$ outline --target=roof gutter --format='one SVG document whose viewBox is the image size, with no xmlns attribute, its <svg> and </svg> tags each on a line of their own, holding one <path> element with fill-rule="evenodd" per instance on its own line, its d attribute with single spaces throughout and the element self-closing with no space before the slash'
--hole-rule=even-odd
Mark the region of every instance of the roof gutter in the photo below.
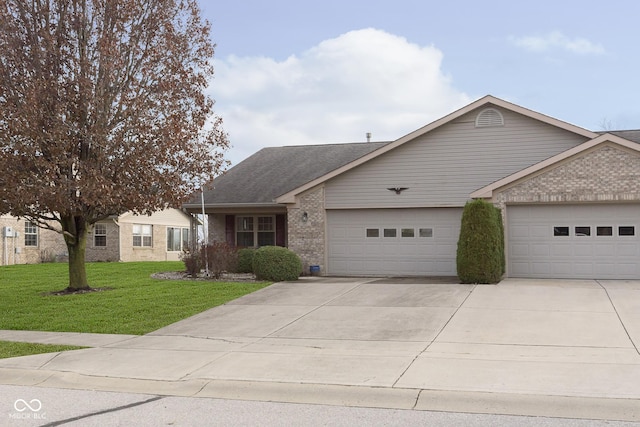
<svg viewBox="0 0 640 427">
<path fill-rule="evenodd" d="M 229 209 L 231 208 L 235 209 L 258 208 L 282 208 L 285 206 L 283 204 L 275 203 L 215 203 L 211 204 L 205 204 L 205 208 L 222 209 Z M 203 205 L 196 203 L 186 203 L 181 206 L 185 209 L 201 209 Z"/>
</svg>

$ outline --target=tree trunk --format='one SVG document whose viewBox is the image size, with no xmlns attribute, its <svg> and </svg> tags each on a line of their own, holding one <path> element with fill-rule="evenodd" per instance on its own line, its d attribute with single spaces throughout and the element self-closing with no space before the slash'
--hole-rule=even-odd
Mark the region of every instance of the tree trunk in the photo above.
<svg viewBox="0 0 640 427">
<path fill-rule="evenodd" d="M 69 284 L 67 290 L 72 292 L 74 291 L 90 289 L 87 278 L 85 262 L 86 242 L 88 227 L 83 217 L 73 217 L 69 218 L 62 218 L 62 225 L 69 256 L 68 269 L 69 267 Z"/>
</svg>

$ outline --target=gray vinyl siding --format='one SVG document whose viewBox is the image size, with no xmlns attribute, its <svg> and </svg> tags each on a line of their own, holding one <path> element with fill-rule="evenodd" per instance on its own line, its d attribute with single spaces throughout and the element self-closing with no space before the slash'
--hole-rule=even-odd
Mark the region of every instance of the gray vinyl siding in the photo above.
<svg viewBox="0 0 640 427">
<path fill-rule="evenodd" d="M 480 128 L 475 128 L 475 117 L 483 109 L 476 110 L 409 142 L 327 182 L 325 186 L 327 209 L 346 208 L 463 206 L 473 191 L 584 142 L 588 138 L 510 111 L 494 107 L 503 114 L 505 126 Z M 409 188 L 398 195 L 387 188 L 404 187 Z"/>
</svg>

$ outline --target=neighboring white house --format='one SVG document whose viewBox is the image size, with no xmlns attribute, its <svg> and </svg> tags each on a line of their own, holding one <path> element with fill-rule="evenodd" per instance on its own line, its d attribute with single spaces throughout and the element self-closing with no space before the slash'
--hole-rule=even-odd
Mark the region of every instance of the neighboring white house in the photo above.
<svg viewBox="0 0 640 427">
<path fill-rule="evenodd" d="M 148 216 L 142 216 L 128 213 L 98 222 L 91 229 L 87 239 L 86 261 L 154 261 L 179 260 L 180 255 L 188 243 L 191 235 L 191 216 L 178 209 L 167 209 Z M 0 265 L 24 264 L 66 260 L 68 255 L 66 246 L 61 235 L 51 230 L 40 228 L 30 222 L 10 216 L 2 215 L 0 219 Z"/>
</svg>

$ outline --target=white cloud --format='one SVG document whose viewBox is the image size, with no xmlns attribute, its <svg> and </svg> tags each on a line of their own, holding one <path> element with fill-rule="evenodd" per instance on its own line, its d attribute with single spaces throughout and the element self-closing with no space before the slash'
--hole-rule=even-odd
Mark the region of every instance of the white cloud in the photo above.
<svg viewBox="0 0 640 427">
<path fill-rule="evenodd" d="M 601 54 L 605 53 L 604 47 L 598 43 L 594 43 L 584 38 L 579 37 L 571 38 L 558 31 L 554 31 L 542 36 L 510 37 L 509 40 L 516 46 L 521 47 L 527 50 L 541 52 L 557 49 L 565 50 L 577 54 Z"/>
<path fill-rule="evenodd" d="M 216 112 L 223 117 L 225 130 L 229 133 L 233 147 L 228 156 L 234 164 L 265 146 L 301 145 L 326 143 L 364 141 L 366 132 L 371 132 L 374 140 L 394 140 L 470 102 L 469 97 L 452 86 L 451 79 L 441 71 L 443 54 L 433 46 L 419 46 L 397 36 L 375 29 L 364 29 L 346 33 L 336 38 L 324 41 L 298 56 L 294 55 L 282 61 L 264 57 L 242 57 L 231 56 L 215 62 L 216 76 L 210 91 L 216 102 Z"/>
</svg>

